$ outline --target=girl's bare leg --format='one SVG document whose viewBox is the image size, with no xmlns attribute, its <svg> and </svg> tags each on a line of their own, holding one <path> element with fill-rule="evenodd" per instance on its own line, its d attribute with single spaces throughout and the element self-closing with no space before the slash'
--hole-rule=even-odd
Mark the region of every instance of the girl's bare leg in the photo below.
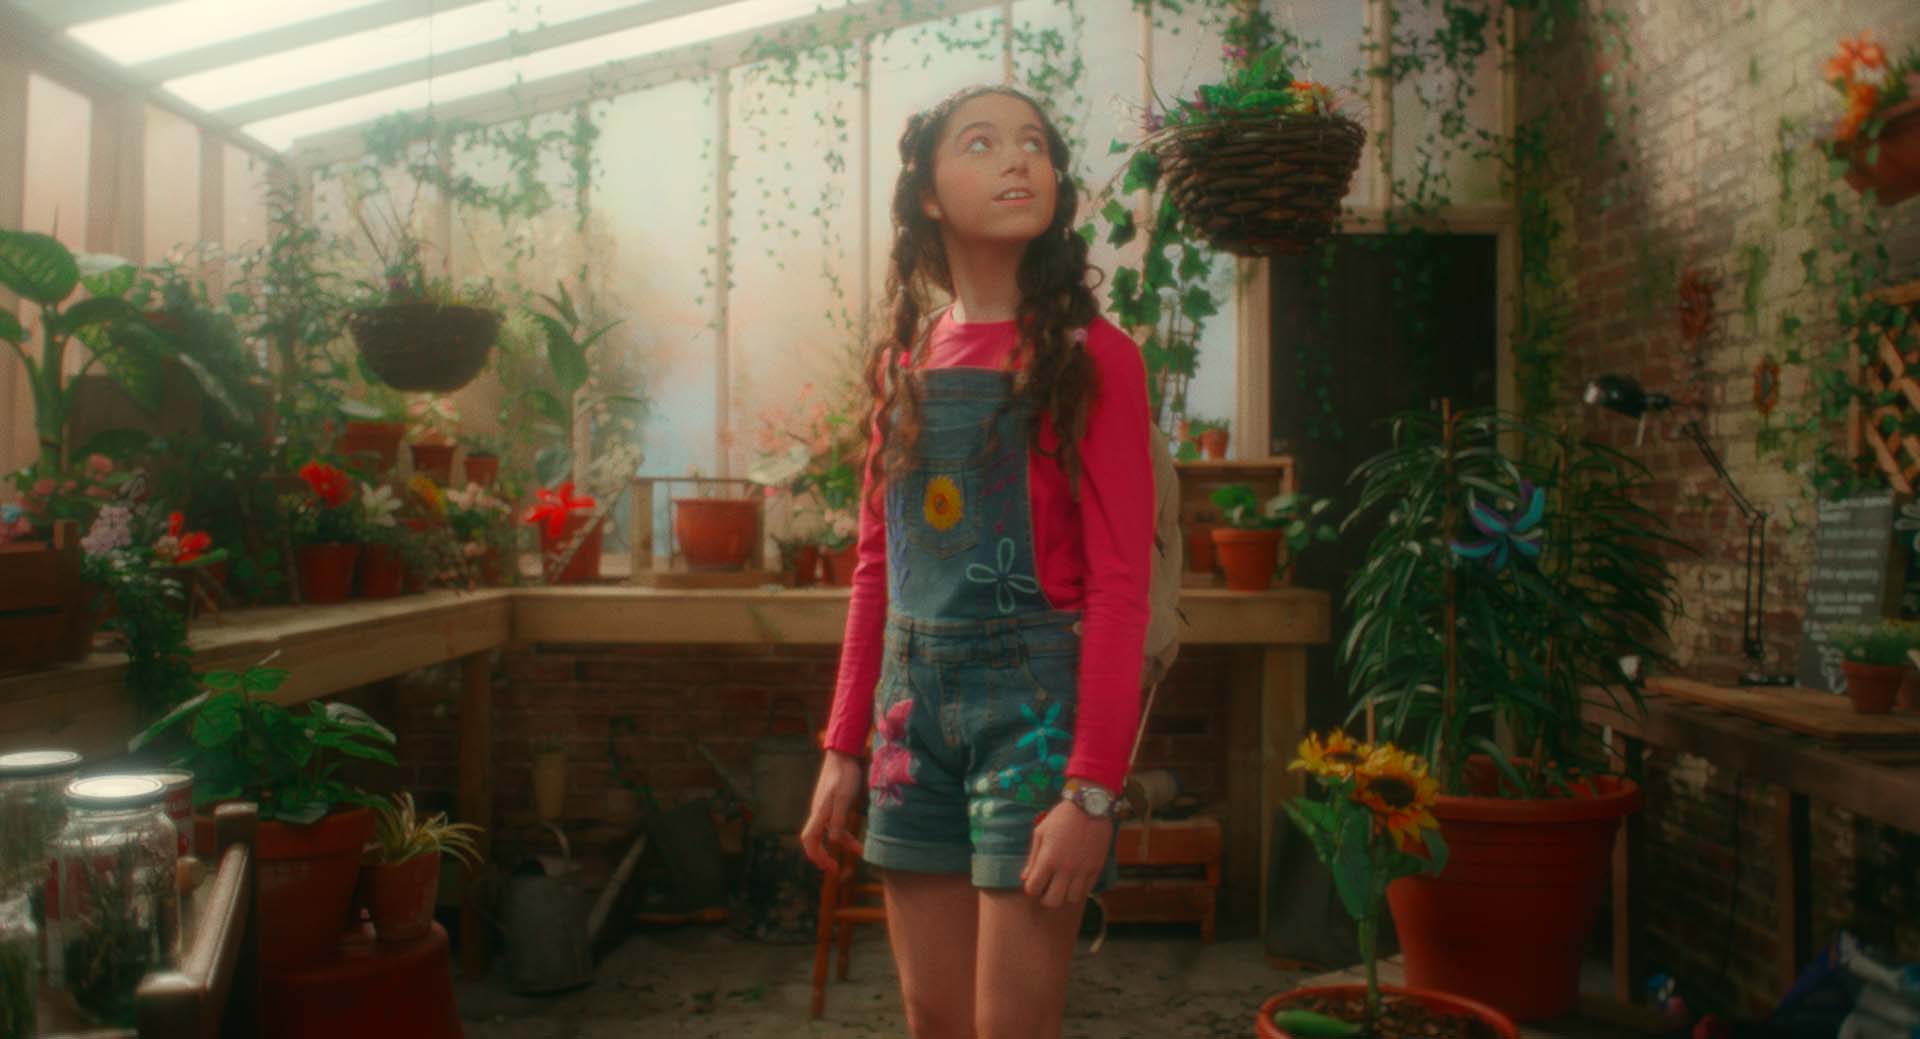
<svg viewBox="0 0 1920 1039">
<path fill-rule="evenodd" d="M 1046 909 L 1039 899 L 1017 890 L 979 892 L 979 966 L 974 1008 L 978 1039 L 1059 1039 L 1066 1000 L 1066 986 L 1084 905 L 1084 899 L 1058 909 Z"/>
<path fill-rule="evenodd" d="M 968 875 L 919 873 L 885 869 L 883 879 L 889 937 L 899 973 L 908 1026 L 913 1039 L 976 1039 L 974 1012 L 975 969 L 979 906 L 978 895 Z"/>
</svg>

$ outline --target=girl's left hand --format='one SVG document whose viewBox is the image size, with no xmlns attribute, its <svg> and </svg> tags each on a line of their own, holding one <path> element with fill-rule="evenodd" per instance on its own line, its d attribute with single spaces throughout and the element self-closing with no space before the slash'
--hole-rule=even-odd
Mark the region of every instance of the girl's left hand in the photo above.
<svg viewBox="0 0 1920 1039">
<path fill-rule="evenodd" d="M 1079 904 L 1090 893 L 1104 866 L 1112 836 L 1113 819 L 1094 819 L 1071 803 L 1061 802 L 1045 813 L 1035 828 L 1028 861 L 1021 875 L 1027 895 L 1040 898 L 1046 908 L 1054 909 Z"/>
</svg>

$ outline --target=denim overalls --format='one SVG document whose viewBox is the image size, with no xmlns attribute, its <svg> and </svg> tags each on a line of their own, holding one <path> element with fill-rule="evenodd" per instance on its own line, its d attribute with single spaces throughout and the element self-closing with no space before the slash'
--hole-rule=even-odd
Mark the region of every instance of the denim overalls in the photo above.
<svg viewBox="0 0 1920 1039">
<path fill-rule="evenodd" d="M 886 486 L 889 605 L 883 665 L 876 688 L 866 860 L 887 869 L 969 874 L 978 888 L 1018 888 L 1038 815 L 1058 804 L 1075 728 L 1080 635 L 1079 614 L 1054 610 L 1038 582 L 1029 494 L 1027 413 L 1020 405 L 1001 409 L 1012 393 L 1012 373 L 964 366 L 924 371 L 924 423 L 916 468 Z M 1095 890 L 1104 890 L 1117 874 L 1110 846 L 1107 868 Z"/>
</svg>

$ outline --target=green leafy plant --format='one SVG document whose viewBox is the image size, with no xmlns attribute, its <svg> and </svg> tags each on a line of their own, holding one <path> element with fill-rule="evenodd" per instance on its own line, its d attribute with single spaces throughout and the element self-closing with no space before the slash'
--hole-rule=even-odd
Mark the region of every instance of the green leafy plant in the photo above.
<svg viewBox="0 0 1920 1039">
<path fill-rule="evenodd" d="M 1310 840 L 1319 859 L 1330 869 L 1343 905 L 1356 924 L 1366 980 L 1365 1021 L 1345 1023 L 1360 1028 L 1332 1034 L 1370 1035 L 1381 1004 L 1377 967 L 1377 940 L 1382 902 L 1388 885 L 1397 878 L 1424 873 L 1436 875 L 1444 869 L 1448 849 L 1431 810 L 1438 796 L 1438 785 L 1428 774 L 1426 762 L 1387 743 L 1376 746 L 1356 742 L 1336 729 L 1324 741 L 1310 733 L 1288 769 L 1306 772 L 1325 793 L 1324 800 L 1292 799 L 1284 805 L 1291 819 Z"/>
<path fill-rule="evenodd" d="M 1232 484 L 1215 489 L 1210 499 L 1219 510 L 1226 526 L 1240 529 L 1280 531 L 1291 556 L 1295 558 L 1313 545 L 1338 540 L 1339 526 L 1321 518 L 1331 506 L 1331 501 L 1298 494 L 1279 494 L 1262 502 L 1251 488 L 1244 484 Z"/>
<path fill-rule="evenodd" d="M 1552 431 L 1496 410 L 1404 414 L 1395 420 L 1392 447 L 1361 464 L 1353 478 L 1364 484 L 1353 517 L 1384 513 L 1383 522 L 1345 593 L 1355 619 L 1341 651 L 1357 711 L 1374 708 L 1382 735 L 1430 760 L 1446 793 L 1468 793 L 1464 775 L 1469 756 L 1486 753 L 1521 797 L 1553 796 L 1574 778 L 1606 770 L 1606 752 L 1582 720 L 1581 707 L 1593 689 L 1618 707 L 1621 688 L 1640 706 L 1637 676 L 1666 663 L 1666 624 L 1678 607 L 1666 554 L 1686 547 L 1666 535 L 1665 521 L 1635 501 L 1649 481 L 1640 463 L 1610 448 Z M 1496 720 L 1512 738 L 1512 752 L 1494 740 Z M 1643 661 L 1636 674 L 1625 674 L 1619 662 L 1629 656 Z"/>
<path fill-rule="evenodd" d="M 1862 622 L 1835 624 L 1827 629 L 1828 638 L 1846 661 L 1877 666 L 1905 668 L 1909 665 L 1908 651 L 1920 646 L 1920 623 L 1887 619 L 1872 623 Z"/>
<path fill-rule="evenodd" d="M 444 812 L 426 816 L 418 812 L 411 793 L 403 792 L 390 798 L 378 800 L 374 805 L 375 825 L 374 840 L 369 857 L 374 863 L 395 865 L 426 854 L 444 853 L 471 867 L 477 865 L 480 857 L 475 838 L 483 829 L 475 824 L 450 822 Z"/>
<path fill-rule="evenodd" d="M 632 393 L 590 390 L 595 347 L 621 322 L 607 322 L 589 330 L 589 321 L 581 314 L 564 284 L 557 284 L 556 295 L 541 294 L 546 310 L 528 309 L 544 336 L 545 352 L 553 387 L 529 387 L 522 392 L 542 422 L 537 432 L 545 443 L 533 460 L 536 478 L 543 484 L 553 484 L 567 477 L 576 467 L 574 433 L 583 413 L 597 419 L 624 417 L 634 424 L 645 413 L 646 401 Z"/>
<path fill-rule="evenodd" d="M 360 709 L 341 702 L 309 702 L 304 710 L 288 709 L 270 699 L 288 677 L 286 670 L 257 666 L 241 672 L 215 670 L 200 677 L 206 691 L 176 708 L 137 736 L 130 746 L 136 751 L 183 727 L 187 744 L 176 763 L 195 773 L 194 796 L 197 807 L 240 798 L 258 804 L 261 819 L 304 825 L 318 821 L 336 806 L 351 804 L 377 807 L 379 801 L 336 775 L 346 759 L 370 760 L 393 766 L 394 735 Z"/>
</svg>

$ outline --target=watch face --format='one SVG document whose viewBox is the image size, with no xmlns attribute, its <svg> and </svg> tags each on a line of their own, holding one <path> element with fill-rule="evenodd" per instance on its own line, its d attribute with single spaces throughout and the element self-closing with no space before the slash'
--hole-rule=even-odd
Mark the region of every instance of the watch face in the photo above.
<svg viewBox="0 0 1920 1039">
<path fill-rule="evenodd" d="M 1106 791 L 1094 788 L 1083 788 L 1080 792 L 1083 805 L 1092 816 L 1106 816 L 1112 807 L 1112 798 Z"/>
</svg>

